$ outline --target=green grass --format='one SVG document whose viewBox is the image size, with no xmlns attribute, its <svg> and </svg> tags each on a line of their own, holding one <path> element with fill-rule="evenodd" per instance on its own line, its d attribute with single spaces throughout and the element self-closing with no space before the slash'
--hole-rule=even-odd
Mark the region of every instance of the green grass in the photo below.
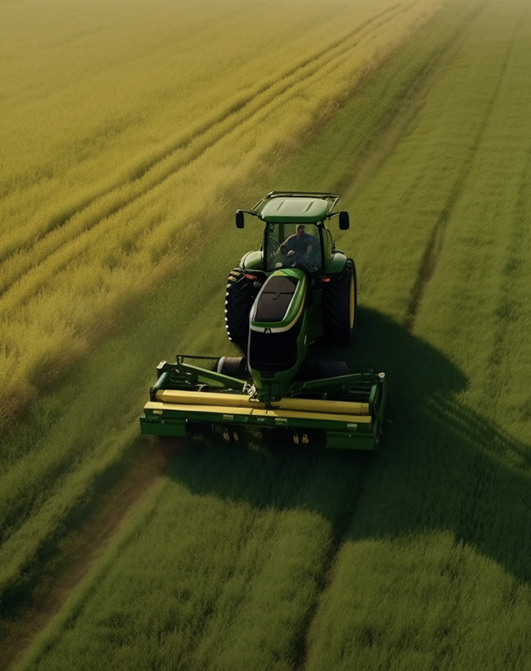
<svg viewBox="0 0 531 671">
<path fill-rule="evenodd" d="M 355 347 L 340 354 L 353 361 L 378 361 L 391 379 L 393 425 L 388 427 L 384 449 L 378 456 L 334 454 L 250 445 L 245 448 L 190 444 L 146 497 L 19 666 L 23 669 L 283 669 L 296 670 L 529 669 L 531 650 L 527 628 L 531 604 L 529 558 L 529 450 L 531 435 L 527 378 L 531 360 L 525 346 L 529 326 L 527 267 L 531 243 L 526 225 L 529 200 L 529 96 L 522 83 L 529 68 L 530 4 L 518 2 L 451 3 L 316 132 L 293 161 L 262 180 L 271 188 L 333 188 L 353 185 L 342 205 L 350 209 L 353 230 L 338 237 L 339 244 L 357 259 L 360 282 L 360 322 Z M 33 441 L 41 447 L 33 454 L 84 480 L 86 496 L 98 498 L 94 476 L 128 448 L 133 417 L 145 399 L 151 362 L 191 348 L 206 353 L 227 352 L 221 308 L 226 271 L 253 242 L 250 225 L 242 234 L 232 229 L 211 236 L 199 280 L 191 282 L 184 268 L 138 307 L 135 317 L 73 374 L 69 383 L 35 404 L 26 435 L 13 431 L 14 457 Z M 17 566 L 31 577 L 39 550 L 12 561 L 15 587 Z M 56 479 L 57 501 L 77 507 L 75 490 Z M 258 179 L 236 206 L 249 205 L 262 194 Z M 43 543 L 67 517 L 62 511 L 42 534 Z M 39 514 L 28 497 L 19 507 Z M 74 457 L 77 440 L 86 448 L 78 451 L 82 469 Z M 232 204 L 220 208 L 228 221 Z M 332 153 L 339 161 L 317 160 Z"/>
<path fill-rule="evenodd" d="M 322 489 L 322 476 L 340 478 L 345 466 L 338 460 L 286 455 L 272 460 L 269 454 L 234 451 L 215 452 L 198 450 L 187 453 L 158 490 L 158 494 L 143 511 L 115 558 L 97 577 L 97 600 L 91 598 L 93 583 L 74 605 L 73 615 L 88 608 L 92 625 L 81 634 L 75 629 L 67 636 L 64 661 L 78 658 L 79 645 L 92 652 L 89 657 L 75 662 L 82 668 L 97 668 L 98 651 L 113 668 L 143 668 L 150 663 L 195 669 L 209 668 L 215 658 L 218 669 L 245 669 L 250 664 L 262 669 L 289 668 L 303 639 L 305 617 L 315 598 L 320 573 L 325 567 L 333 539 L 330 515 L 337 516 L 345 503 Z M 150 587 L 143 598 L 141 586 L 135 603 L 124 612 L 122 602 L 130 599 L 131 579 Z M 219 496 L 218 486 L 230 488 L 232 482 L 235 499 Z M 343 478 L 342 493 L 350 500 L 356 495 L 355 488 L 345 486 Z M 247 487 L 236 475 L 247 470 Z M 263 489 L 272 491 L 275 502 L 264 496 Z M 153 608 L 146 609 L 144 598 L 152 599 Z M 73 620 L 65 620 L 63 624 L 69 629 Z M 297 488 L 299 501 L 292 497 Z"/>
</svg>

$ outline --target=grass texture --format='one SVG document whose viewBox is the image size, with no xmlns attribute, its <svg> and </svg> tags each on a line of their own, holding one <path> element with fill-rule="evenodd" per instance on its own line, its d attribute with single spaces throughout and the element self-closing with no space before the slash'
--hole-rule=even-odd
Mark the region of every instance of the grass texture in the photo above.
<svg viewBox="0 0 531 671">
<path fill-rule="evenodd" d="M 279 188 L 342 188 L 354 227 L 336 239 L 357 261 L 360 286 L 360 321 L 355 346 L 340 355 L 353 362 L 378 361 L 391 380 L 392 416 L 383 451 L 375 457 L 253 445 L 222 448 L 208 443 L 187 445 L 139 505 L 109 547 L 19 665 L 18 669 L 185 669 L 364 670 L 527 670 L 531 663 L 528 623 L 531 612 L 529 453 L 531 443 L 528 380 L 531 364 L 526 335 L 531 325 L 528 274 L 531 241 L 525 221 L 529 210 L 531 98 L 525 85 L 531 62 L 531 4 L 524 2 L 473 2 L 449 3 L 385 64 L 365 77 L 363 85 L 301 139 L 292 161 L 280 160 L 274 174 Z M 172 346 L 208 353 L 226 352 L 222 323 L 222 259 L 235 266 L 234 250 L 249 244 L 253 232 L 246 229 L 243 238 L 213 230 L 201 280 L 191 282 L 184 266 L 138 306 L 135 323 L 129 323 L 71 374 L 69 381 L 33 404 L 32 414 L 12 434 L 11 476 L 26 444 L 26 461 L 55 459 L 56 503 L 63 506 L 30 551 L 38 520 L 54 497 L 41 492 L 36 468 L 33 508 L 19 504 L 28 517 L 17 526 L 13 503 L 5 549 L 19 544 L 21 555 L 3 554 L 12 570 L 4 593 L 12 607 L 24 585 L 19 573 L 30 569 L 59 520 L 69 522 L 64 507 L 80 512 L 74 488 L 63 486 L 62 478 L 95 479 L 132 447 L 131 418 L 145 394 L 149 358 L 173 356 Z M 35 452 L 28 447 L 43 426 L 48 426 Z M 266 171 L 253 182 L 257 189 L 273 177 Z M 98 487 L 83 485 L 81 491 L 97 499 Z"/>
</svg>

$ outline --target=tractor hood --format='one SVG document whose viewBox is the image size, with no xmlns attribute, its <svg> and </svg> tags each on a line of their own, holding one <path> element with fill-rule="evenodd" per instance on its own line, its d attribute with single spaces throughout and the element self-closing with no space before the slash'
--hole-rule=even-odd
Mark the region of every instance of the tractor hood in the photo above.
<svg viewBox="0 0 531 671">
<path fill-rule="evenodd" d="M 282 396 L 286 391 L 307 355 L 308 343 L 306 323 L 307 280 L 304 271 L 296 269 L 280 269 L 272 274 L 265 283 L 255 301 L 250 314 L 250 333 L 248 347 L 248 365 L 259 399 L 267 403 Z"/>
<path fill-rule="evenodd" d="M 254 302 L 250 315 L 250 330 L 265 333 L 279 333 L 284 332 L 292 328 L 300 317 L 305 307 L 307 288 L 306 277 L 302 271 L 294 269 L 279 269 L 270 275 Z"/>
</svg>

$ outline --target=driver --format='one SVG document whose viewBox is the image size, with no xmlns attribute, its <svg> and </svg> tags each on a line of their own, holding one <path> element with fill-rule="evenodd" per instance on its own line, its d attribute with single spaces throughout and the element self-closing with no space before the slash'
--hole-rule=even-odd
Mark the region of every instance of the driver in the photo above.
<svg viewBox="0 0 531 671">
<path fill-rule="evenodd" d="M 281 246 L 281 252 L 285 254 L 289 257 L 295 255 L 299 257 L 304 257 L 309 258 L 311 254 L 316 248 L 316 241 L 314 237 L 306 233 L 304 224 L 299 224 L 296 229 L 296 233 L 288 237 Z"/>
</svg>

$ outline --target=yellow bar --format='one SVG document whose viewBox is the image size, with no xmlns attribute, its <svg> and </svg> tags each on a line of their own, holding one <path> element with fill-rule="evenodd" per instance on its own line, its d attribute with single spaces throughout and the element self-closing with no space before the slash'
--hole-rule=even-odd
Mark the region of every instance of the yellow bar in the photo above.
<svg viewBox="0 0 531 671">
<path fill-rule="evenodd" d="M 265 408 L 264 404 L 256 401 L 251 401 L 249 396 L 245 394 L 228 393 L 202 392 L 179 390 L 159 390 L 156 394 L 156 399 L 163 403 L 203 405 L 238 407 L 242 407 L 249 408 L 250 404 L 252 407 Z"/>
<path fill-rule="evenodd" d="M 177 411 L 187 413 L 190 415 L 202 413 L 206 413 L 224 415 L 237 415 L 241 416 L 246 415 L 258 418 L 312 419 L 324 421 L 336 421 L 354 423 L 361 423 L 370 424 L 372 420 L 369 415 L 356 415 L 321 413 L 313 412 L 293 411 L 281 409 L 275 409 L 267 410 L 262 408 L 229 406 L 203 405 L 193 404 L 176 404 L 156 402 L 148 402 L 145 406 L 145 410 L 150 410 L 157 414 L 162 414 L 163 410 L 170 411 Z"/>
<path fill-rule="evenodd" d="M 369 415 L 369 403 L 328 400 L 290 398 L 282 398 L 279 403 L 278 408 L 284 410 L 299 410 L 311 412 L 321 412 L 339 414 L 345 414 L 349 415 L 355 413 L 359 415 Z"/>
<path fill-rule="evenodd" d="M 159 390 L 156 394 L 156 400 L 165 403 L 210 406 L 223 406 L 233 408 L 264 409 L 265 405 L 261 402 L 253 400 L 247 395 L 209 392 L 200 392 L 181 390 Z M 369 403 L 328 400 L 289 398 L 283 398 L 278 402 L 273 404 L 274 409 L 308 412 L 319 412 L 352 415 L 350 414 L 365 415 L 370 415 Z"/>
</svg>

